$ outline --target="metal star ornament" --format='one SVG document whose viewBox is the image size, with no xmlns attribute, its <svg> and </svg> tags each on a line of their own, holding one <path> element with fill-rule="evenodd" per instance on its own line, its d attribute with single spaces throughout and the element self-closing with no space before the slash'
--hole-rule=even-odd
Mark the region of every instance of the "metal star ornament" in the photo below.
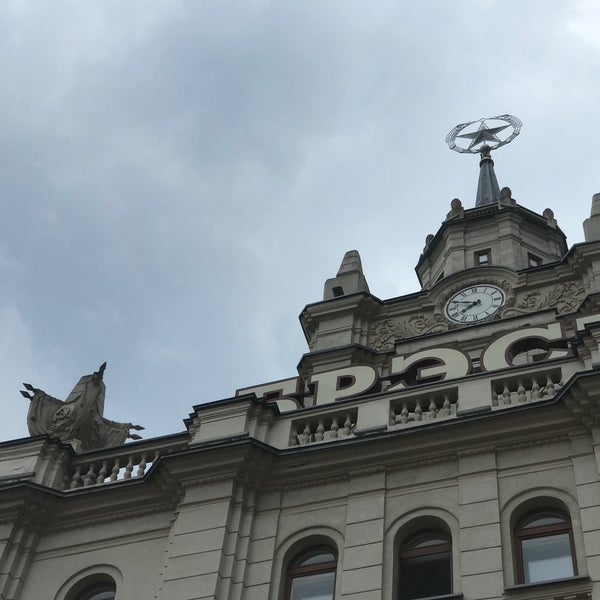
<svg viewBox="0 0 600 600">
<path fill-rule="evenodd" d="M 506 114 L 493 117 L 483 118 L 478 120 L 460 124 L 455 127 L 450 131 L 445 140 L 451 149 L 461 153 L 480 153 L 485 145 L 491 150 L 497 149 L 513 140 L 520 132 L 523 123 L 517 118 L 511 115 Z M 459 146 L 456 142 L 457 138 L 471 141 L 467 147 Z M 504 132 L 511 127 L 512 131 L 507 135 L 497 135 Z M 476 130 L 467 131 L 477 124 Z M 503 122 L 508 124 L 499 124 Z"/>
</svg>

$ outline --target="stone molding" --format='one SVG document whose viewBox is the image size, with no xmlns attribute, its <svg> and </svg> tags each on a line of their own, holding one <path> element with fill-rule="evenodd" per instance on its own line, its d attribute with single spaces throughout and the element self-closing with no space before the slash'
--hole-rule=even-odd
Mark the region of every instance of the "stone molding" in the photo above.
<svg viewBox="0 0 600 600">
<path fill-rule="evenodd" d="M 580 281 L 575 280 L 550 286 L 543 287 L 537 290 L 522 292 L 508 298 L 506 307 L 501 312 L 501 317 L 510 317 L 551 308 L 555 308 L 559 314 L 575 311 L 585 298 L 586 293 L 584 288 Z"/>
<path fill-rule="evenodd" d="M 369 328 L 368 346 L 379 351 L 393 349 L 395 340 L 420 336 L 435 333 L 446 332 L 449 328 L 449 324 L 441 314 L 433 313 L 429 314 L 421 313 L 406 318 L 390 319 L 377 322 Z"/>
<path fill-rule="evenodd" d="M 165 504 L 161 504 L 151 507 L 143 508 L 126 511 L 111 512 L 104 515 L 91 518 L 87 517 L 70 520 L 61 521 L 55 525 L 43 528 L 45 532 L 62 531 L 105 524 L 126 519 L 130 519 L 162 512 L 173 512 L 173 506 Z"/>
</svg>

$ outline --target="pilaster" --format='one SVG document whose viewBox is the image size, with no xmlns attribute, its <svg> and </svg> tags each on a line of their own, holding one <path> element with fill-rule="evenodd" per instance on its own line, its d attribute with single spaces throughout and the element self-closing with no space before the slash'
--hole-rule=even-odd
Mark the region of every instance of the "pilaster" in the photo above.
<svg viewBox="0 0 600 600">
<path fill-rule="evenodd" d="M 226 543 L 230 512 L 234 498 L 234 481 L 231 479 L 212 483 L 207 482 L 188 487 L 180 504 L 170 533 L 163 580 L 159 589 L 159 599 L 166 600 L 215 600 L 220 578 L 220 568 L 226 560 Z"/>
<path fill-rule="evenodd" d="M 502 555 L 500 541 L 500 522 L 496 459 L 494 452 L 477 454 L 464 454 L 459 457 L 459 476 L 458 481 L 459 493 L 460 543 L 460 567 L 462 592 L 465 598 L 476 598 L 480 600 L 501 600 L 503 591 Z"/>
<path fill-rule="evenodd" d="M 347 506 L 345 542 L 344 547 L 341 586 L 338 582 L 338 592 L 340 600 L 382 600 L 383 576 L 382 570 L 383 558 L 385 491 L 385 472 L 380 472 L 353 477 L 350 484 Z"/>
</svg>

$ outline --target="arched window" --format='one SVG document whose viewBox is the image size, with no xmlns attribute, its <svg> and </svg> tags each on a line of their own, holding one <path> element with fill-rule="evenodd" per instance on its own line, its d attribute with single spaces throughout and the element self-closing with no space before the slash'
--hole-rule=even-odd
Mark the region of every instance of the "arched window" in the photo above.
<svg viewBox="0 0 600 600">
<path fill-rule="evenodd" d="M 336 554 L 330 547 L 320 546 L 311 548 L 297 555 L 291 562 L 287 570 L 286 593 L 285 600 L 333 600 L 334 595 L 337 560 Z"/>
<path fill-rule="evenodd" d="M 112 578 L 101 574 L 96 574 L 79 580 L 75 585 L 71 587 L 68 593 L 64 596 L 65 600 L 114 600 L 116 596 L 116 585 Z"/>
<path fill-rule="evenodd" d="M 95 586 L 84 591 L 82 595 L 80 596 L 80 600 L 115 600 L 115 590 L 114 586 L 101 585 L 99 586 Z"/>
<path fill-rule="evenodd" d="M 514 533 L 516 550 L 517 568 L 517 575 L 519 583 L 532 583 L 564 578 L 576 575 L 577 571 L 574 556 L 574 549 L 571 523 L 569 517 L 561 511 L 550 509 L 530 512 L 517 522 Z"/>
<path fill-rule="evenodd" d="M 87 588 L 75 597 L 75 600 L 115 600 L 115 585 L 108 583 L 105 584 L 98 584 Z"/>
<path fill-rule="evenodd" d="M 421 530 L 404 541 L 399 550 L 399 600 L 409 600 L 452 594 L 451 538 L 446 532 L 439 530 Z"/>
</svg>

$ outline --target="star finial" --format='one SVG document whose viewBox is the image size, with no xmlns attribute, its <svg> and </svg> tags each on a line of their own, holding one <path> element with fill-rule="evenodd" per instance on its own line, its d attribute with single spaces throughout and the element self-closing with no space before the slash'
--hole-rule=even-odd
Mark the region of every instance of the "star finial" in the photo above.
<svg viewBox="0 0 600 600">
<path fill-rule="evenodd" d="M 494 142 L 499 145 L 502 141 L 496 134 L 508 128 L 509 125 L 494 127 L 486 127 L 485 119 L 480 122 L 479 128 L 474 132 L 458 135 L 456 137 L 472 140 L 467 150 L 470 150 L 476 146 L 489 142 Z"/>
<path fill-rule="evenodd" d="M 446 138 L 446 141 L 451 149 L 461 153 L 480 153 L 484 146 L 488 146 L 490 150 L 494 150 L 512 141 L 520 132 L 522 124 L 518 118 L 511 115 L 506 114 L 493 117 L 485 118 L 474 121 L 459 124 L 450 131 Z M 467 147 L 458 146 L 456 142 L 457 139 L 471 140 Z M 501 135 L 507 128 L 512 128 L 512 132 Z M 478 126 L 473 131 L 474 125 Z"/>
</svg>

